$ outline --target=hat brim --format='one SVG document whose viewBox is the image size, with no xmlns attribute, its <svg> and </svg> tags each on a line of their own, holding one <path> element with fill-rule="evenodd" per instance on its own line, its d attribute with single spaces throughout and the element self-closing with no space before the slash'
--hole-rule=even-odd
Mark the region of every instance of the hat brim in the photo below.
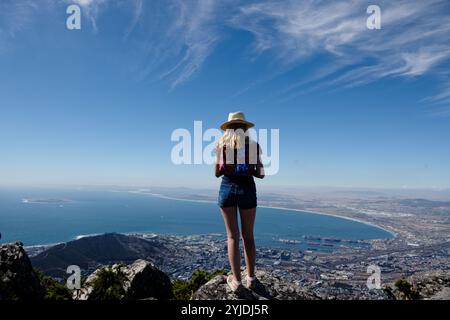
<svg viewBox="0 0 450 320">
<path fill-rule="evenodd" d="M 221 129 L 225 131 L 230 125 L 235 124 L 245 124 L 247 129 L 253 127 L 254 127 L 254 123 L 248 121 L 242 120 L 230 120 L 232 121 L 227 121 L 223 123 L 220 127 Z"/>
</svg>

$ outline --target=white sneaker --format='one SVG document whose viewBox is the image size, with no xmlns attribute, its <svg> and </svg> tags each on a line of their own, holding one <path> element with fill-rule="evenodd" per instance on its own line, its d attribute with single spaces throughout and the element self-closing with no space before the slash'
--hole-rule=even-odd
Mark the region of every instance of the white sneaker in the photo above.
<svg viewBox="0 0 450 320">
<path fill-rule="evenodd" d="M 242 291 L 243 287 L 242 283 L 241 282 L 236 280 L 233 276 L 234 275 L 229 275 L 227 278 L 227 283 L 230 288 L 234 293 L 238 293 L 238 292 Z"/>
</svg>

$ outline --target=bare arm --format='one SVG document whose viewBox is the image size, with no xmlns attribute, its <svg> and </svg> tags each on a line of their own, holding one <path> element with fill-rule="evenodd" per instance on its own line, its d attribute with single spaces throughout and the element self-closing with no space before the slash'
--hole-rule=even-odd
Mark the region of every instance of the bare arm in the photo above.
<svg viewBox="0 0 450 320">
<path fill-rule="evenodd" d="M 215 171 L 215 176 L 218 178 L 223 175 L 223 174 L 220 169 L 220 160 L 221 150 L 220 148 L 216 148 L 216 154 Z"/>
<path fill-rule="evenodd" d="M 261 161 L 261 153 L 259 145 L 258 144 L 257 160 L 256 169 L 254 175 L 257 178 L 263 179 L 265 177 L 264 168 L 264 167 Z"/>
<path fill-rule="evenodd" d="M 254 175 L 256 178 L 263 179 L 265 177 L 263 164 L 261 162 L 257 162 L 259 163 L 256 166 L 256 171 Z"/>
</svg>

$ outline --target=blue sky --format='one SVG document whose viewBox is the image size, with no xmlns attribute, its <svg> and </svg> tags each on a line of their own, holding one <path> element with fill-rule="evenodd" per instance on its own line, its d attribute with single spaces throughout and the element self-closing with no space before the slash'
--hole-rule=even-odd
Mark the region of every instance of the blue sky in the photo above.
<svg viewBox="0 0 450 320">
<path fill-rule="evenodd" d="M 218 185 L 209 165 L 175 166 L 170 160 L 172 130 L 179 128 L 193 129 L 193 120 L 202 120 L 206 128 L 218 127 L 230 111 L 242 110 L 260 128 L 278 128 L 280 132 L 280 172 L 261 182 L 261 186 L 327 186 L 401 188 L 450 188 L 450 4 L 446 1 L 241 1 L 45 0 L 0 0 L 0 185 L 71 184 L 208 187 Z M 82 8 L 82 29 L 70 31 L 66 29 L 66 7 L 75 2 Z M 367 9 L 368 4 L 377 4 L 381 7 L 382 30 L 366 29 Z"/>
</svg>

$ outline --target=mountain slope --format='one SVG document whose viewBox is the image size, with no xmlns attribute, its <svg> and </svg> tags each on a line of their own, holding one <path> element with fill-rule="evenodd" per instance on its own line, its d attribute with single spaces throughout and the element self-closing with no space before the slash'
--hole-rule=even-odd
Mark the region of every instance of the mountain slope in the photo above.
<svg viewBox="0 0 450 320">
<path fill-rule="evenodd" d="M 126 263 L 131 263 L 138 259 L 143 259 L 157 263 L 161 261 L 166 253 L 165 247 L 158 243 L 154 243 L 143 239 L 114 233 L 83 238 L 54 246 L 32 258 L 31 259 L 33 266 L 48 275 L 61 278 L 66 276 L 66 270 L 69 265 L 77 265 L 82 269 L 92 271 L 101 265 L 113 264 L 119 261 Z"/>
</svg>

